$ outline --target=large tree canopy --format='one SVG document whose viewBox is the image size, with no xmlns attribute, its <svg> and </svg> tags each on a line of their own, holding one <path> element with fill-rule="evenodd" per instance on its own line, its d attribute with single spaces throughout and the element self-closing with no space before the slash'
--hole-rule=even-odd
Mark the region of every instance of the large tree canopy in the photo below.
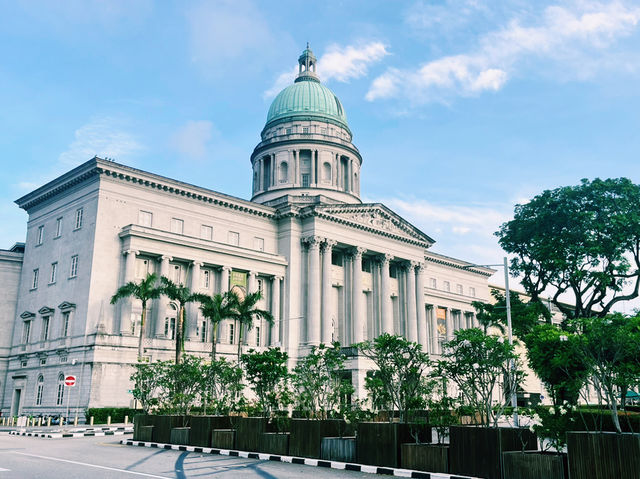
<svg viewBox="0 0 640 479">
<path fill-rule="evenodd" d="M 626 178 L 588 181 L 584 178 L 580 185 L 547 190 L 523 205 L 516 205 L 514 219 L 503 224 L 496 234 L 503 249 L 516 256 L 511 263 L 512 272 L 522 275 L 522 285 L 535 302 L 543 292 L 551 295 L 553 303 L 569 318 L 605 316 L 616 303 L 638 297 L 640 284 L 640 187 Z M 569 306 L 560 299 L 565 292 L 575 297 L 575 306 Z"/>
</svg>

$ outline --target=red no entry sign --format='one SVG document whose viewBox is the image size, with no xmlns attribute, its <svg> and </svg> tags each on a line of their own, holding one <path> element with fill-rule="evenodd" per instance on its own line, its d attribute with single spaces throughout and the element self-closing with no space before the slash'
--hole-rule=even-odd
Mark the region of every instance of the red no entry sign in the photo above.
<svg viewBox="0 0 640 479">
<path fill-rule="evenodd" d="M 76 377 L 72 375 L 69 375 L 64 378 L 64 382 L 65 386 L 70 387 L 74 387 L 76 383 Z"/>
</svg>

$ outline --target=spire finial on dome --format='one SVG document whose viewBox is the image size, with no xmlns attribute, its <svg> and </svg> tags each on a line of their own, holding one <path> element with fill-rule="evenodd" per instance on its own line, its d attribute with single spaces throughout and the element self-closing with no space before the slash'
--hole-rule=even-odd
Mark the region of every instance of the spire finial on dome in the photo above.
<svg viewBox="0 0 640 479">
<path fill-rule="evenodd" d="M 299 72 L 297 77 L 295 81 L 319 81 L 319 80 L 316 74 L 316 64 L 317 60 L 310 48 L 308 41 L 306 48 L 301 55 L 298 60 L 299 66 Z"/>
</svg>

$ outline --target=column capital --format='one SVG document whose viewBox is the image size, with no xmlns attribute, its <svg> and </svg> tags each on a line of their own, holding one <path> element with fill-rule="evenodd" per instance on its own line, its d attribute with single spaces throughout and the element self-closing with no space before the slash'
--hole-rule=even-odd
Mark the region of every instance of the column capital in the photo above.
<svg viewBox="0 0 640 479">
<path fill-rule="evenodd" d="M 162 255 L 160 258 L 160 260 L 164 262 L 164 261 L 168 261 L 169 262 L 173 260 L 173 257 L 168 255 Z"/>
<path fill-rule="evenodd" d="M 285 278 L 283 276 L 275 275 L 272 278 L 273 281 L 281 281 Z"/>
<path fill-rule="evenodd" d="M 359 246 L 355 246 L 351 251 L 351 255 L 355 258 L 361 258 L 363 254 L 367 252 L 367 249 Z"/>
<path fill-rule="evenodd" d="M 420 261 L 410 260 L 408 264 L 409 264 L 409 268 L 414 269 L 420 265 L 422 263 L 418 262 Z"/>
<path fill-rule="evenodd" d="M 331 239 L 325 238 L 322 244 L 323 249 L 326 251 L 331 251 L 333 247 L 337 245 L 337 241 Z"/>
<path fill-rule="evenodd" d="M 141 253 L 137 250 L 130 249 L 126 250 L 125 250 L 121 253 L 124 255 L 129 255 L 133 254 L 133 256 L 137 256 Z"/>
<path fill-rule="evenodd" d="M 200 261 L 194 260 L 192 262 L 192 266 L 195 267 L 202 267 L 204 263 Z"/>
<path fill-rule="evenodd" d="M 426 263 L 424 262 L 417 262 L 417 269 L 419 274 L 423 273 L 426 269 Z"/>
<path fill-rule="evenodd" d="M 388 265 L 390 262 L 394 257 L 394 255 L 387 253 L 380 255 L 377 257 L 377 261 L 382 265 Z"/>
<path fill-rule="evenodd" d="M 222 266 L 221 269 L 223 271 L 229 272 L 233 269 L 229 266 Z"/>
<path fill-rule="evenodd" d="M 304 237 L 301 238 L 301 242 L 307 246 L 309 248 L 319 248 L 321 243 L 324 239 L 319 236 L 312 235 Z"/>
<path fill-rule="evenodd" d="M 250 271 L 249 270 L 248 275 L 255 278 L 259 273 L 256 271 Z"/>
</svg>

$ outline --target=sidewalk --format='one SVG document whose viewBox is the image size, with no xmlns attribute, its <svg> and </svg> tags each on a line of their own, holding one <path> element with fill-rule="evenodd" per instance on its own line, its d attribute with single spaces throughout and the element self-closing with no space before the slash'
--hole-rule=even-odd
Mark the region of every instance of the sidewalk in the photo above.
<svg viewBox="0 0 640 479">
<path fill-rule="evenodd" d="M 113 423 L 110 425 L 96 425 L 92 426 L 86 425 L 81 425 L 75 426 L 71 425 L 43 427 L 6 427 L 0 428 L 0 432 L 9 432 L 10 435 L 52 438 L 84 437 L 128 434 L 133 432 L 133 424 L 129 422 L 126 426 L 124 423 Z"/>
</svg>

